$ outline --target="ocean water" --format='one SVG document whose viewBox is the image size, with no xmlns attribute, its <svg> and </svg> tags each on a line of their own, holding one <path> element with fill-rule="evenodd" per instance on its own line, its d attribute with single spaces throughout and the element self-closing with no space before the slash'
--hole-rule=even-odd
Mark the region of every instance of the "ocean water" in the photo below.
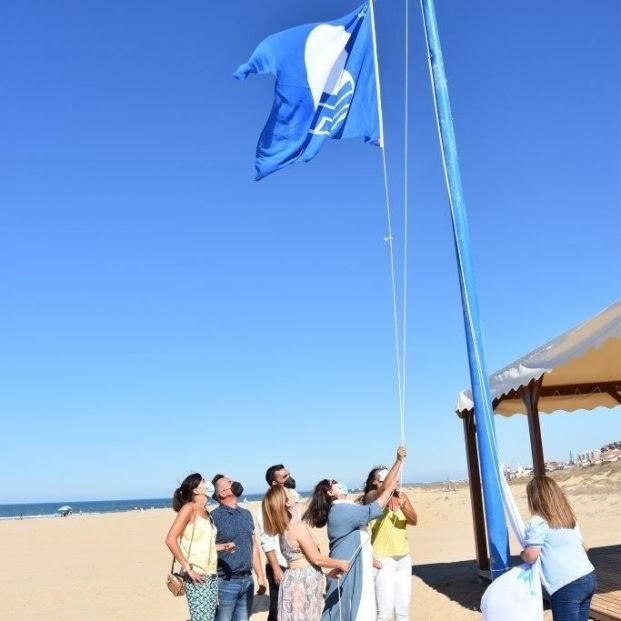
<svg viewBox="0 0 621 621">
<path fill-rule="evenodd" d="M 5 504 L 0 504 L 0 520 L 24 518 L 25 519 L 49 517 L 60 517 L 59 508 L 66 505 L 71 506 L 73 515 L 86 514 L 115 513 L 136 510 L 146 510 L 164 508 L 171 508 L 171 498 L 154 498 L 152 499 L 135 499 L 88 501 L 63 501 L 51 503 Z M 263 499 L 263 494 L 244 494 L 240 500 L 243 506 L 244 500 L 249 502 Z M 216 507 L 215 501 L 210 501 L 210 507 Z"/>
</svg>

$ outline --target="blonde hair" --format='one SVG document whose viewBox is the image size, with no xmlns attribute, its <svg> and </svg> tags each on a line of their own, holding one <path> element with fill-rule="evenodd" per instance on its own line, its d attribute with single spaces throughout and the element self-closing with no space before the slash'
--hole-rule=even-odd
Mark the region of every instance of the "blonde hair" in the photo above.
<svg viewBox="0 0 621 621">
<path fill-rule="evenodd" d="M 575 515 L 563 491 L 554 480 L 546 476 L 536 476 L 527 484 L 527 497 L 529 508 L 532 514 L 538 515 L 546 520 L 551 528 L 568 528 L 573 529 L 576 525 L 576 520 Z"/>
<path fill-rule="evenodd" d="M 286 507 L 287 497 L 286 493 L 283 487 L 279 485 L 274 485 L 267 492 L 262 502 L 262 510 L 265 534 L 272 535 L 283 534 L 287 529 L 291 518 Z"/>
</svg>

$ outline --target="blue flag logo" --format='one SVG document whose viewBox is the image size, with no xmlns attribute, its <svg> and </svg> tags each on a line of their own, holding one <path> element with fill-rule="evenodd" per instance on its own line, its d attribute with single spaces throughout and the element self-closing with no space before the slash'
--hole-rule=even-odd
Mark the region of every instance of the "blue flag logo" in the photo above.
<svg viewBox="0 0 621 621">
<path fill-rule="evenodd" d="M 297 161 L 310 161 L 329 138 L 338 139 L 362 136 L 369 143 L 380 145 L 381 135 L 370 10 L 367 3 L 345 17 L 329 22 L 303 25 L 272 35 L 260 43 L 248 62 L 240 66 L 234 77 L 244 79 L 251 73 L 263 74 L 270 73 L 276 77 L 275 96 L 271 113 L 259 139 L 256 156 L 257 180 Z"/>
</svg>

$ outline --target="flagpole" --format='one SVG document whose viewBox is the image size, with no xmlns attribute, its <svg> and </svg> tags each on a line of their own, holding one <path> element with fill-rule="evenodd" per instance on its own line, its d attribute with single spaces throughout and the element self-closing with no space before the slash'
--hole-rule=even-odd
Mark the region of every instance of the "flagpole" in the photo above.
<svg viewBox="0 0 621 621">
<path fill-rule="evenodd" d="M 445 71 L 433 0 L 420 0 L 423 18 L 436 116 L 452 221 L 459 275 L 477 435 L 491 566 L 492 580 L 507 571 L 510 567 L 509 558 L 508 533 L 504 517 L 493 414 L 484 354 L 471 256 L 467 217 Z"/>
</svg>

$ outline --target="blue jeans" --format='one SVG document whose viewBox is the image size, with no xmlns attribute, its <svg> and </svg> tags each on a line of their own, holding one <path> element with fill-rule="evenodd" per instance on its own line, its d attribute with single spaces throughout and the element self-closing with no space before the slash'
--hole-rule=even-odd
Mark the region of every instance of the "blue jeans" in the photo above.
<svg viewBox="0 0 621 621">
<path fill-rule="evenodd" d="M 590 608 L 591 599 L 595 591 L 596 585 L 595 571 L 591 573 L 581 577 L 566 585 L 551 595 L 551 605 L 554 621 L 588 621 Z"/>
<path fill-rule="evenodd" d="M 218 605 L 215 621 L 248 621 L 251 613 L 254 591 L 254 584 L 252 575 L 237 579 L 225 580 L 222 578 L 218 578 Z"/>
</svg>

